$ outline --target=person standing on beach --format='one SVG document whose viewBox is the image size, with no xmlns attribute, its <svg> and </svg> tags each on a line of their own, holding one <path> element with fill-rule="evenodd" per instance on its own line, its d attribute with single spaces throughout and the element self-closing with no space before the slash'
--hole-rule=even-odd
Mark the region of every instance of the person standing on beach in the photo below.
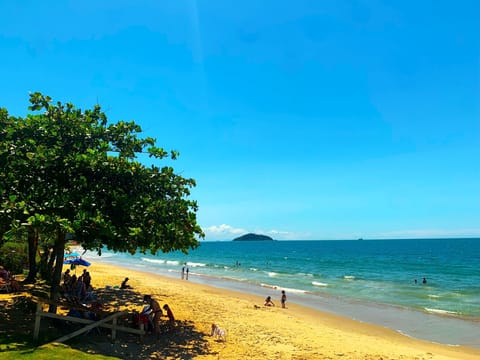
<svg viewBox="0 0 480 360">
<path fill-rule="evenodd" d="M 71 279 L 70 269 L 67 269 L 63 275 L 63 281 L 65 285 L 69 284 Z"/>
<path fill-rule="evenodd" d="M 89 288 L 91 284 L 91 277 L 89 272 L 85 269 L 83 271 L 83 279 L 86 288 Z"/>
<path fill-rule="evenodd" d="M 183 267 L 182 265 L 181 279 L 184 280 L 185 274 L 186 263 L 184 263 Z"/>
<path fill-rule="evenodd" d="M 286 308 L 286 303 L 287 299 L 286 295 L 285 290 L 282 290 L 281 293 L 282 293 L 281 298 L 281 304 L 282 308 Z"/>
<path fill-rule="evenodd" d="M 186 266 L 186 271 L 185 269 L 186 273 L 186 280 L 188 280 L 189 272 L 189 268 L 190 267 Z"/>
<path fill-rule="evenodd" d="M 159 338 L 160 334 L 160 318 L 163 314 L 160 306 L 158 302 L 149 295 L 144 295 L 144 299 L 143 300 L 150 305 L 150 313 L 152 316 L 154 327 L 157 338 Z"/>
</svg>

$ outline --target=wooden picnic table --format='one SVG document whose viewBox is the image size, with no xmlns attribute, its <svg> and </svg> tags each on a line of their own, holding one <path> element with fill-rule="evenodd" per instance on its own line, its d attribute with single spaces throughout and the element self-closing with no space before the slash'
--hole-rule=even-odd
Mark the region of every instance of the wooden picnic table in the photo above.
<svg viewBox="0 0 480 360">
<path fill-rule="evenodd" d="M 130 313 L 123 311 L 118 311 L 112 312 L 100 311 L 83 306 L 80 304 L 74 304 L 63 302 L 54 301 L 47 299 L 37 299 L 37 306 L 35 319 L 34 332 L 33 336 L 34 340 L 38 340 L 40 329 L 41 317 L 56 319 L 63 321 L 69 321 L 75 323 L 85 324 L 86 326 L 71 333 L 63 336 L 52 342 L 63 342 L 89 331 L 92 329 L 99 327 L 107 328 L 112 330 L 111 337 L 113 342 L 116 338 L 117 331 L 131 333 L 140 335 L 141 342 L 146 332 L 142 323 L 140 324 L 140 328 L 138 329 L 118 325 L 118 319 Z M 88 311 L 100 315 L 101 319 L 97 320 L 88 319 L 65 315 L 47 312 L 42 309 L 45 304 L 59 306 L 82 311 Z"/>
</svg>

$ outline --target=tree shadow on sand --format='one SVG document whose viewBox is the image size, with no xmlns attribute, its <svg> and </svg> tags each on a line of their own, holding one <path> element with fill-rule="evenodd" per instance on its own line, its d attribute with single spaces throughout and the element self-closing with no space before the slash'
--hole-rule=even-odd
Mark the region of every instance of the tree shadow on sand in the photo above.
<svg viewBox="0 0 480 360">
<path fill-rule="evenodd" d="M 162 333 L 158 340 L 155 334 L 147 334 L 140 341 L 140 336 L 119 331 L 114 342 L 111 338 L 111 330 L 103 328 L 97 328 L 69 340 L 65 344 L 75 349 L 93 354 L 100 354 L 125 359 L 193 359 L 198 356 L 207 354 L 216 355 L 209 349 L 208 340 L 209 335 L 196 329 L 194 321 L 188 320 L 177 321 L 174 329 L 168 329 L 162 324 Z M 9 350 L 18 350 L 30 348 L 48 343 L 81 327 L 81 325 L 69 323 L 62 320 L 42 319 L 41 324 L 40 339 L 36 345 L 33 341 L 33 335 L 35 304 L 29 297 L 22 297 L 21 301 L 15 298 L 8 301 L 9 305 L 3 307 L 1 312 L 0 340 L 4 343 L 10 343 Z M 96 289 L 95 294 L 96 300 L 103 304 L 106 311 L 110 313 L 118 309 L 129 311 L 129 315 L 119 320 L 119 325 L 133 327 L 133 310 L 139 311 L 143 305 L 143 295 L 130 289 L 123 290 L 122 289 Z M 160 295 L 155 298 L 163 304 L 168 302 L 169 295 Z M 24 341 L 17 341 L 20 337 Z"/>
<path fill-rule="evenodd" d="M 193 359 L 200 355 L 213 354 L 208 349 L 208 343 L 205 337 L 206 335 L 196 330 L 192 322 L 188 321 L 177 322 L 177 326 L 171 331 L 162 333 L 158 340 L 154 334 L 145 335 L 143 342 L 140 341 L 139 336 L 123 333 L 118 333 L 116 341 L 112 342 L 108 330 L 102 329 L 99 334 L 97 331 L 94 335 L 81 336 L 73 340 L 67 344 L 73 348 L 85 352 L 113 356 L 124 359 Z"/>
<path fill-rule="evenodd" d="M 166 321 L 162 321 L 161 327 L 162 333 L 158 340 L 155 334 L 149 334 L 145 335 L 142 343 L 139 336 L 118 331 L 115 342 L 111 340 L 111 332 L 108 328 L 92 331 L 86 336 L 81 336 L 72 340 L 67 344 L 73 348 L 86 352 L 113 356 L 123 359 L 164 359 L 168 358 L 177 359 L 192 359 L 200 355 L 209 353 L 206 335 L 195 328 L 193 321 L 187 320 L 180 321 L 176 320 L 176 327 L 168 331 L 165 325 Z M 119 320 L 119 325 L 130 327 L 134 327 L 132 316 L 133 310 L 140 311 L 144 305 L 143 300 L 144 295 L 131 289 L 103 288 L 95 291 L 96 299 L 102 303 L 107 311 L 112 312 L 116 309 L 129 309 L 130 315 Z M 169 296 L 161 293 L 154 298 L 162 304 L 168 303 Z"/>
</svg>

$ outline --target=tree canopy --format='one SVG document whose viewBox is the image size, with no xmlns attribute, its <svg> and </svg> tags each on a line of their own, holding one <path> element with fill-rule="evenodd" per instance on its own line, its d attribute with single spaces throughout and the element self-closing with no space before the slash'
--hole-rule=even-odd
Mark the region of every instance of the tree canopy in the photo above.
<svg viewBox="0 0 480 360">
<path fill-rule="evenodd" d="M 189 198 L 191 188 L 195 186 L 195 181 L 178 175 L 171 166 L 160 167 L 155 164 L 166 158 L 175 160 L 179 154 L 175 151 L 168 152 L 155 145 L 155 139 L 148 137 L 140 137 L 142 130 L 134 121 L 109 123 L 100 106 L 96 105 L 91 109 L 83 111 L 70 103 L 53 102 L 51 98 L 34 92 L 30 97 L 29 113 L 25 118 L 9 116 L 7 109 L 0 109 L 0 235 L 27 227 L 37 232 L 54 238 L 57 260 L 56 272 L 61 271 L 66 234 L 73 234 L 76 240 L 86 249 L 101 251 L 102 247 L 121 252 L 167 252 L 177 250 L 185 252 L 198 246 L 198 238 L 203 237 L 203 233 L 196 220 L 197 203 Z M 138 160 L 139 154 L 147 154 L 155 165 L 147 166 Z"/>
</svg>

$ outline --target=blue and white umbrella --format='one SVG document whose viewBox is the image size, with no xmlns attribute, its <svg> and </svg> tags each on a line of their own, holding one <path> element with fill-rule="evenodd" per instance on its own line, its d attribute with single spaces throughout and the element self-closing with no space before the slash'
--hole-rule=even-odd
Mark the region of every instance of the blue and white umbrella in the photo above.
<svg viewBox="0 0 480 360">
<path fill-rule="evenodd" d="M 69 259 L 64 261 L 64 264 L 75 265 L 87 266 L 87 267 L 91 265 L 91 263 L 81 258 L 77 258 L 73 259 Z"/>
</svg>

